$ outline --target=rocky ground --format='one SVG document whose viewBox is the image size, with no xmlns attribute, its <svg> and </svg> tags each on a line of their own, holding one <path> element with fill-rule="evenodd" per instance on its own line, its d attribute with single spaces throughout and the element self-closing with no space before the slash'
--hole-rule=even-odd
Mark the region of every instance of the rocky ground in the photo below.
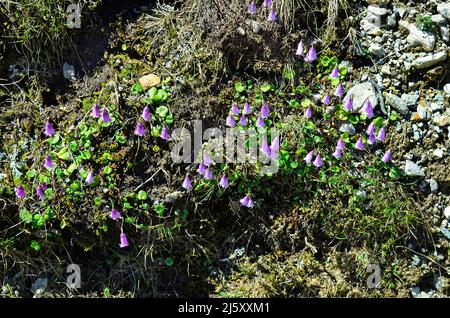
<svg viewBox="0 0 450 318">
<path fill-rule="evenodd" d="M 435 250 L 421 252 L 429 255 L 448 269 L 449 263 L 447 254 L 450 236 L 450 116 L 449 99 L 450 95 L 449 48 L 450 2 L 440 1 L 408 2 L 390 2 L 386 3 L 374 1 L 374 3 L 362 8 L 357 18 L 360 19 L 361 47 L 357 54 L 370 59 L 373 64 L 369 66 L 358 69 L 357 85 L 352 93 L 361 101 L 371 97 L 377 103 L 383 113 L 391 115 L 395 112 L 399 117 L 395 128 L 392 142 L 398 150 L 395 160 L 416 185 L 424 196 L 419 203 L 424 209 L 432 224 L 432 230 L 439 238 L 435 243 Z M 442 279 L 436 274 L 433 284 L 423 289 L 417 286 L 411 287 L 412 297 L 427 297 L 438 295 L 442 288 Z M 417 267 L 426 273 L 429 262 L 414 255 L 411 261 L 411 267 Z"/>
</svg>

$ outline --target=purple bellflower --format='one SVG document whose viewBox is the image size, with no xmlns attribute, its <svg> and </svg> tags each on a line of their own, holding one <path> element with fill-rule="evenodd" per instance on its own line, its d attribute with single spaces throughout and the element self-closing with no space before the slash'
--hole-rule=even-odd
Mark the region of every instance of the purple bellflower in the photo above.
<svg viewBox="0 0 450 318">
<path fill-rule="evenodd" d="M 335 66 L 330 75 L 331 78 L 339 78 L 339 70 L 337 66 Z"/>
<path fill-rule="evenodd" d="M 45 196 L 44 195 L 44 191 L 42 185 L 38 185 L 36 191 L 37 195 L 39 199 L 40 200 L 42 201 L 43 200 Z"/>
<path fill-rule="evenodd" d="M 225 189 L 229 186 L 229 184 L 227 176 L 224 174 L 221 178 L 219 184 L 219 186 Z"/>
<path fill-rule="evenodd" d="M 249 10 L 248 10 L 251 15 L 254 15 L 255 14 L 257 10 L 256 6 L 255 1 L 252 1 L 249 6 Z"/>
<path fill-rule="evenodd" d="M 111 120 L 108 110 L 105 108 L 104 110 L 103 108 L 102 115 L 102 119 L 104 123 L 108 123 L 112 121 Z"/>
<path fill-rule="evenodd" d="M 370 119 L 371 118 L 374 116 L 373 108 L 370 102 L 370 100 L 367 100 L 367 101 L 364 105 L 362 109 L 363 114 L 368 118 Z"/>
<path fill-rule="evenodd" d="M 384 127 L 381 127 L 377 135 L 377 140 L 381 141 L 379 142 L 384 142 L 386 138 L 386 134 L 385 129 Z"/>
<path fill-rule="evenodd" d="M 233 115 L 239 115 L 240 112 L 238 106 L 235 102 L 233 102 L 231 107 L 231 111 Z"/>
<path fill-rule="evenodd" d="M 304 55 L 304 44 L 302 40 L 301 40 L 298 45 L 296 53 L 297 56 L 299 56 L 303 57 Z"/>
<path fill-rule="evenodd" d="M 207 180 L 211 180 L 215 177 L 214 176 L 210 169 L 206 169 L 204 176 Z"/>
<path fill-rule="evenodd" d="M 314 151 L 310 151 L 304 158 L 304 161 L 308 164 L 310 164 L 312 162 L 313 158 Z"/>
<path fill-rule="evenodd" d="M 262 116 L 259 116 L 256 122 L 256 126 L 261 128 L 265 126 L 264 120 L 263 120 Z"/>
<path fill-rule="evenodd" d="M 313 162 L 313 165 L 319 168 L 319 166 L 320 168 L 323 164 L 320 154 L 318 154 Z"/>
<path fill-rule="evenodd" d="M 188 175 L 187 174 L 183 182 L 182 187 L 187 190 L 190 190 L 192 187 L 192 183 Z"/>
<path fill-rule="evenodd" d="M 249 195 L 246 195 L 244 198 L 240 199 L 240 203 L 241 205 L 246 207 L 248 208 L 252 208 L 254 205 L 254 203 L 252 199 Z"/>
<path fill-rule="evenodd" d="M 52 168 L 54 165 L 49 155 L 46 155 L 44 162 L 44 166 L 48 169 Z"/>
<path fill-rule="evenodd" d="M 93 176 L 93 172 L 91 171 L 89 171 L 85 180 L 88 185 L 92 184 L 93 182 L 94 177 Z"/>
<path fill-rule="evenodd" d="M 139 122 L 137 122 L 136 127 L 134 133 L 134 134 L 138 136 L 143 137 L 147 134 L 147 132 L 144 126 L 144 125 Z"/>
<path fill-rule="evenodd" d="M 23 199 L 25 196 L 25 192 L 24 188 L 20 185 L 16 188 L 16 197 L 20 199 Z"/>
<path fill-rule="evenodd" d="M 160 137 L 165 140 L 166 140 L 166 141 L 170 139 L 170 134 L 168 128 L 164 126 L 161 131 Z"/>
<path fill-rule="evenodd" d="M 275 22 L 277 20 L 277 16 L 275 10 L 272 8 L 269 13 L 267 21 L 268 20 L 270 22 Z"/>
<path fill-rule="evenodd" d="M 246 126 L 247 124 L 247 120 L 245 115 L 242 115 L 239 121 L 239 124 L 243 126 Z"/>
<path fill-rule="evenodd" d="M 386 163 L 390 161 L 391 159 L 391 150 L 387 150 L 384 155 L 382 159 L 383 162 Z"/>
<path fill-rule="evenodd" d="M 91 114 L 93 118 L 99 118 L 100 116 L 100 108 L 98 104 L 96 103 L 95 102 L 92 108 L 91 113 Z"/>
<path fill-rule="evenodd" d="M 149 121 L 150 121 L 152 116 L 150 110 L 148 106 L 144 106 L 146 107 L 144 108 L 141 116 L 144 120 L 148 122 Z"/>
<path fill-rule="evenodd" d="M 246 102 L 243 107 L 243 114 L 246 115 L 250 114 L 251 112 L 251 107 L 249 103 L 247 102 Z"/>
<path fill-rule="evenodd" d="M 124 248 L 128 246 L 129 245 L 126 234 L 123 231 L 120 235 L 120 248 Z"/>
<path fill-rule="evenodd" d="M 366 149 L 364 147 L 364 145 L 363 140 L 361 136 L 360 136 L 356 143 L 355 144 L 355 149 L 362 150 Z"/>
<path fill-rule="evenodd" d="M 343 90 L 343 86 L 340 82 L 339 84 L 335 90 L 333 94 L 335 96 L 339 98 L 341 98 L 343 96 L 344 88 Z"/>
<path fill-rule="evenodd" d="M 304 115 L 304 117 L 307 119 L 311 119 L 313 115 L 313 112 L 311 107 L 309 107 L 305 110 Z"/>
<path fill-rule="evenodd" d="M 352 111 L 353 109 L 353 98 L 350 96 L 344 105 L 344 109 L 348 111 Z"/>
<path fill-rule="evenodd" d="M 326 92 L 326 93 L 322 99 L 321 102 L 326 105 L 329 105 L 331 101 L 331 98 L 328 92 Z"/>
<path fill-rule="evenodd" d="M 204 175 L 206 171 L 206 168 L 204 164 L 202 163 L 200 163 L 197 170 L 199 174 Z"/>
<path fill-rule="evenodd" d="M 311 64 L 313 62 L 317 59 L 317 56 L 315 48 L 312 46 L 311 46 L 306 55 L 304 59 L 306 62 Z"/>
<path fill-rule="evenodd" d="M 231 115 L 229 115 L 226 120 L 226 125 L 229 127 L 235 127 L 236 124 L 233 116 Z"/>
<path fill-rule="evenodd" d="M 338 159 L 342 157 L 342 149 L 340 149 L 336 147 L 335 151 L 332 155 L 336 158 Z"/>
<path fill-rule="evenodd" d="M 44 134 L 49 137 L 53 136 L 55 133 L 55 131 L 53 127 L 51 122 L 48 119 L 45 124 L 44 130 Z"/>
<path fill-rule="evenodd" d="M 263 102 L 261 109 L 261 117 L 263 117 L 265 119 L 269 117 L 270 113 L 269 106 L 267 102 Z"/>
<path fill-rule="evenodd" d="M 118 220 L 120 217 L 120 212 L 114 208 L 111 211 L 110 215 L 111 219 L 116 220 Z"/>
</svg>

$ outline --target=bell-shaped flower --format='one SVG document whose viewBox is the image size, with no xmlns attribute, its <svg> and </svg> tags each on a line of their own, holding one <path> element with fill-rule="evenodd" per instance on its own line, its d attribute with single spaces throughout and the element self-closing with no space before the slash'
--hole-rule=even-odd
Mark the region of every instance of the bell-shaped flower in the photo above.
<svg viewBox="0 0 450 318">
<path fill-rule="evenodd" d="M 332 71 L 330 75 L 331 78 L 338 78 L 339 76 L 339 70 L 337 66 L 335 66 Z"/>
<path fill-rule="evenodd" d="M 213 164 L 215 162 L 206 154 L 204 154 L 203 159 L 203 163 L 207 166 L 209 166 Z"/>
<path fill-rule="evenodd" d="M 44 134 L 49 137 L 53 136 L 55 133 L 55 131 L 52 124 L 48 119 L 45 124 L 44 130 Z"/>
<path fill-rule="evenodd" d="M 331 98 L 328 92 L 326 92 L 326 93 L 322 99 L 321 102 L 326 105 L 329 105 L 331 101 Z"/>
<path fill-rule="evenodd" d="M 296 52 L 296 55 L 299 56 L 303 57 L 304 55 L 304 44 L 302 40 L 301 40 L 298 45 Z"/>
<path fill-rule="evenodd" d="M 118 220 L 120 217 L 120 212 L 116 209 L 114 207 L 111 211 L 110 215 L 111 219 L 116 220 Z"/>
<path fill-rule="evenodd" d="M 96 103 L 94 103 L 94 104 L 91 111 L 91 116 L 94 118 L 100 118 L 100 108 L 98 104 Z"/>
<path fill-rule="evenodd" d="M 384 126 L 382 127 L 381 127 L 377 135 L 377 140 L 381 142 L 384 142 L 386 138 L 386 134 Z"/>
<path fill-rule="evenodd" d="M 187 174 L 183 182 L 182 187 L 187 190 L 190 190 L 192 187 L 192 183 L 188 175 Z"/>
<path fill-rule="evenodd" d="M 313 162 L 313 165 L 319 168 L 319 166 L 320 168 L 323 164 L 320 154 L 318 154 Z"/>
<path fill-rule="evenodd" d="M 335 90 L 333 94 L 335 96 L 339 98 L 341 98 L 343 96 L 344 88 L 343 90 L 343 86 L 340 82 L 339 84 Z"/>
<path fill-rule="evenodd" d="M 338 159 L 342 157 L 342 152 L 343 150 L 336 147 L 336 148 L 333 154 L 332 154 L 334 157 Z"/>
<path fill-rule="evenodd" d="M 306 109 L 304 113 L 304 117 L 307 119 L 311 119 L 313 115 L 313 112 L 311 107 L 310 107 L 306 108 Z"/>
<path fill-rule="evenodd" d="M 306 55 L 304 59 L 306 62 L 311 64 L 311 63 L 317 59 L 317 56 L 315 48 L 312 46 L 311 46 Z"/>
<path fill-rule="evenodd" d="M 272 8 L 269 13 L 267 21 L 268 20 L 270 22 L 275 22 L 277 20 L 277 16 L 275 10 Z"/>
<path fill-rule="evenodd" d="M 219 186 L 225 189 L 226 188 L 230 185 L 229 184 L 227 176 L 224 174 L 221 178 L 219 182 Z"/>
<path fill-rule="evenodd" d="M 214 176 L 211 170 L 210 169 L 206 169 L 204 176 L 204 178 L 208 180 L 212 180 L 214 177 Z"/>
<path fill-rule="evenodd" d="M 264 137 L 261 142 L 261 148 L 260 148 L 263 153 L 268 156 L 270 156 L 270 148 L 268 144 L 266 139 Z"/>
<path fill-rule="evenodd" d="M 375 125 L 373 121 L 368 125 L 368 126 L 366 130 L 366 134 L 369 135 L 373 135 L 375 132 Z"/>
<path fill-rule="evenodd" d="M 88 185 L 92 184 L 94 179 L 93 172 L 91 171 L 89 171 L 87 175 L 85 180 Z"/>
<path fill-rule="evenodd" d="M 258 116 L 256 123 L 256 126 L 261 128 L 265 126 L 264 120 L 263 120 L 262 116 Z"/>
<path fill-rule="evenodd" d="M 249 103 L 247 102 L 246 102 L 243 107 L 243 114 L 246 115 L 250 114 L 251 112 L 251 107 Z"/>
<path fill-rule="evenodd" d="M 337 141 L 336 148 L 336 149 L 343 150 L 345 148 L 345 144 L 344 142 L 341 138 Z"/>
<path fill-rule="evenodd" d="M 44 195 L 44 191 L 42 185 L 38 185 L 36 189 L 36 192 L 39 199 L 40 200 L 42 201 L 45 197 Z"/>
<path fill-rule="evenodd" d="M 239 121 L 239 124 L 243 126 L 246 126 L 247 124 L 247 120 L 245 115 L 242 115 Z"/>
<path fill-rule="evenodd" d="M 313 158 L 314 151 L 310 151 L 304 158 L 304 161 L 308 164 L 310 164 L 312 162 Z"/>
<path fill-rule="evenodd" d="M 352 111 L 353 109 L 353 98 L 350 96 L 347 100 L 345 104 L 344 105 L 344 109 L 348 111 Z"/>
<path fill-rule="evenodd" d="M 166 141 L 170 139 L 170 134 L 168 128 L 164 126 L 161 131 L 160 137 L 165 140 L 166 140 Z"/>
<path fill-rule="evenodd" d="M 226 120 L 226 125 L 229 127 L 235 127 L 236 124 L 235 121 L 234 117 L 231 115 L 229 115 Z"/>
<path fill-rule="evenodd" d="M 149 121 L 150 121 L 152 116 L 150 110 L 151 109 L 147 106 L 144 107 L 146 108 L 144 108 L 141 116 L 144 120 L 148 122 Z"/>
<path fill-rule="evenodd" d="M 263 102 L 261 109 L 261 117 L 263 117 L 265 119 L 269 117 L 270 113 L 269 106 L 267 102 Z"/>
<path fill-rule="evenodd" d="M 264 7 L 268 8 L 272 6 L 272 0 L 264 0 L 263 5 Z"/>
<path fill-rule="evenodd" d="M 361 135 L 355 144 L 355 149 L 362 150 L 364 150 L 365 149 L 362 137 L 361 138 Z"/>
<path fill-rule="evenodd" d="M 374 117 L 373 107 L 372 106 L 369 99 L 367 101 L 362 108 L 362 111 L 365 116 L 370 119 L 370 118 Z"/>
<path fill-rule="evenodd" d="M 108 123 L 112 121 L 111 120 L 108 110 L 105 108 L 104 110 L 103 108 L 102 115 L 102 120 L 104 123 Z"/>
<path fill-rule="evenodd" d="M 206 171 L 206 166 L 202 163 L 200 163 L 197 170 L 199 174 L 204 175 Z"/>
<path fill-rule="evenodd" d="M 16 197 L 20 199 L 23 199 L 25 196 L 25 192 L 24 188 L 20 185 L 16 188 Z"/>
<path fill-rule="evenodd" d="M 52 168 L 54 165 L 49 155 L 46 155 L 44 162 L 44 166 L 48 169 Z"/>
<path fill-rule="evenodd" d="M 391 150 L 387 150 L 384 155 L 382 159 L 383 162 L 386 163 L 390 161 L 391 159 Z"/>
<path fill-rule="evenodd" d="M 136 127 L 134 133 L 134 134 L 138 136 L 143 137 L 147 134 L 147 132 L 144 126 L 144 125 L 139 122 L 137 122 Z"/>
<path fill-rule="evenodd" d="M 241 205 L 246 207 L 248 208 L 252 208 L 254 205 L 253 199 L 248 195 L 247 194 L 244 198 L 240 199 L 240 203 Z"/>
<path fill-rule="evenodd" d="M 252 1 L 249 6 L 249 10 L 248 10 L 251 15 L 254 15 L 255 14 L 257 10 L 256 6 L 255 1 Z"/>
<path fill-rule="evenodd" d="M 120 235 L 120 248 L 124 248 L 128 246 L 129 246 L 128 240 L 126 235 L 123 231 Z"/>
<path fill-rule="evenodd" d="M 231 107 L 231 111 L 233 115 L 239 115 L 240 112 L 237 104 L 233 102 Z"/>
</svg>

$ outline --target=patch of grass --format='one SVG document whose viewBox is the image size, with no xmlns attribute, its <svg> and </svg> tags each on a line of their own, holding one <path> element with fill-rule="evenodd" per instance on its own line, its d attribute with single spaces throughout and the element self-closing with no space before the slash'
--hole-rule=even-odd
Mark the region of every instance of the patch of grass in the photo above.
<svg viewBox="0 0 450 318">
<path fill-rule="evenodd" d="M 0 2 L 0 21 L 3 21 L 2 28 L 4 32 L 0 35 L 9 43 L 18 49 L 25 57 L 32 69 L 39 71 L 45 71 L 49 68 L 61 62 L 63 50 L 67 49 L 70 45 L 70 38 L 74 31 L 67 26 L 68 16 L 67 8 L 74 1 L 66 0 L 29 0 L 15 1 L 8 0 Z M 83 0 L 78 2 L 84 17 L 99 4 L 102 0 Z"/>
</svg>

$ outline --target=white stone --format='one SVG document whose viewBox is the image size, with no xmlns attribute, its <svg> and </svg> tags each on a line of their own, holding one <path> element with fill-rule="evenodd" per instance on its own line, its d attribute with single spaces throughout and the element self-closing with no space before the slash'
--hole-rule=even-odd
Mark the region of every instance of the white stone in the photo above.
<svg viewBox="0 0 450 318">
<path fill-rule="evenodd" d="M 444 216 L 448 219 L 450 219 L 450 206 L 447 206 L 444 210 Z"/>
<path fill-rule="evenodd" d="M 436 149 L 433 151 L 433 155 L 438 158 L 442 158 L 444 154 L 442 149 L 438 149 L 440 148 Z"/>
<path fill-rule="evenodd" d="M 415 163 L 409 160 L 406 160 L 405 163 L 405 168 L 404 170 L 406 175 L 411 176 L 417 176 L 421 177 L 425 176 L 425 174 L 422 168 L 423 167 L 421 167 Z"/>
<path fill-rule="evenodd" d="M 445 18 L 442 15 L 438 14 L 434 14 L 436 15 L 432 15 L 432 22 L 437 23 L 435 24 L 440 24 L 445 22 Z"/>
<path fill-rule="evenodd" d="M 404 115 L 408 114 L 409 111 L 408 106 L 405 100 L 395 95 L 390 93 L 386 93 L 385 98 L 386 99 L 386 103 L 395 109 L 401 114 Z"/>
<path fill-rule="evenodd" d="M 447 59 L 447 53 L 448 52 L 444 51 L 442 52 L 429 54 L 423 57 L 420 57 L 414 60 L 412 64 L 415 68 L 420 69 L 425 69 L 444 61 Z"/>
<path fill-rule="evenodd" d="M 436 192 L 438 189 L 438 184 L 436 180 L 432 179 L 429 180 L 430 190 L 432 192 Z"/>
<path fill-rule="evenodd" d="M 409 31 L 409 35 L 406 39 L 409 44 L 413 47 L 417 46 L 421 46 L 427 51 L 433 51 L 436 41 L 435 36 L 429 33 L 423 31 L 417 28 L 415 24 L 403 20 L 399 22 L 399 26 Z"/>
<path fill-rule="evenodd" d="M 444 26 L 440 26 L 440 30 L 442 39 L 444 42 L 449 42 L 450 38 L 450 31 L 448 27 Z"/>
<path fill-rule="evenodd" d="M 375 43 L 373 43 L 369 46 L 368 50 L 370 53 L 378 57 L 383 57 L 385 54 L 385 50 L 379 45 Z"/>
<path fill-rule="evenodd" d="M 450 2 L 446 2 L 448 3 L 442 3 L 437 6 L 437 11 L 445 18 L 449 20 L 450 20 Z"/>
<path fill-rule="evenodd" d="M 444 85 L 443 89 L 445 93 L 446 92 L 448 94 L 450 94 L 450 83 L 449 83 L 445 85 Z"/>
</svg>

